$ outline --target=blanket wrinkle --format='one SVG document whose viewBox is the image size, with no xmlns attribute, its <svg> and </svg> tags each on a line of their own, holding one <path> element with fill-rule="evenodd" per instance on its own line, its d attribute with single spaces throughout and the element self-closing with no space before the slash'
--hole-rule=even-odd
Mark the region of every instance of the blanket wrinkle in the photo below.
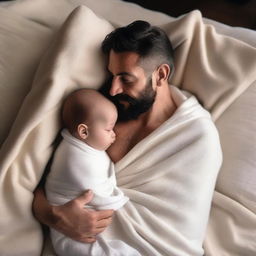
<svg viewBox="0 0 256 256">
<path fill-rule="evenodd" d="M 199 106 L 197 101 L 194 97 L 190 97 L 189 99 L 184 101 L 177 109 L 173 116 L 158 128 L 131 149 L 120 161 L 116 163 L 116 172 L 119 181 L 122 178 L 121 173 L 128 164 L 131 165 L 134 161 L 137 165 L 136 160 L 140 161 L 142 166 L 146 165 L 151 167 L 153 161 L 155 165 L 153 152 L 159 150 L 162 154 L 162 158 L 158 161 L 163 161 L 165 155 L 169 156 L 171 151 L 165 151 L 166 147 L 162 146 L 166 143 L 169 144 L 165 140 L 169 133 L 171 135 L 173 140 L 177 140 L 176 135 L 181 129 L 186 129 L 186 126 L 191 123 L 198 118 L 200 111 L 204 111 Z M 145 161 L 140 158 L 145 154 L 151 154 L 152 156 Z M 178 142 L 178 147 L 183 147 L 186 146 Z M 210 118 L 210 114 L 206 113 L 206 118 Z M 179 149 L 177 148 L 174 151 L 176 154 Z M 133 173 L 132 169 L 128 176 L 129 176 Z M 125 161 L 128 157 L 129 161 Z M 167 130 L 166 127 L 171 127 Z M 185 144 L 188 145 L 188 143 Z M 126 163 L 126 165 L 123 164 Z"/>
<path fill-rule="evenodd" d="M 250 46 L 245 43 L 227 36 L 219 35 L 212 25 L 206 25 L 200 22 L 201 14 L 199 11 L 193 11 L 194 18 L 191 22 L 186 16 L 183 16 L 185 25 L 178 30 L 173 31 L 173 27 L 179 22 L 177 20 L 163 27 L 168 27 L 168 32 L 173 35 L 172 40 L 175 50 L 175 61 L 176 71 L 172 80 L 173 84 L 196 95 L 202 102 L 204 107 L 211 112 L 213 119 L 217 120 L 219 116 L 223 113 L 228 106 L 256 80 L 253 74 L 253 68 L 256 64 L 255 58 L 248 61 L 251 57 L 247 54 L 252 54 L 256 49 Z M 234 55 L 230 45 L 241 45 L 241 51 Z M 203 70 L 204 72 L 200 74 L 201 78 L 199 78 L 199 72 L 195 72 L 194 67 L 196 62 L 198 70 Z M 184 32 L 184 28 L 187 40 L 183 40 L 180 44 L 182 36 L 178 34 Z M 230 94 L 226 94 L 220 101 L 221 96 L 227 89 Z M 225 59 L 218 53 L 220 52 L 225 52 Z M 176 49 L 176 44 L 180 46 Z M 223 74 L 223 70 L 228 71 Z M 246 76 L 246 81 L 242 78 Z M 205 97 L 209 93 L 210 97 Z M 216 87 L 219 89 L 215 92 Z M 209 82 L 205 83 L 206 79 Z M 199 79 L 202 81 L 198 83 Z M 222 86 L 224 82 L 225 86 Z"/>
<path fill-rule="evenodd" d="M 122 220 L 123 225 L 125 225 L 125 230 L 128 228 L 133 235 L 131 238 L 138 241 L 136 242 L 142 247 L 144 251 L 151 252 L 143 254 L 144 255 L 184 255 L 188 256 L 189 254 L 184 253 L 184 251 L 191 251 L 191 247 L 195 246 L 192 243 L 188 244 L 185 237 L 181 233 L 177 233 L 177 231 L 172 226 L 168 226 L 169 233 L 165 235 L 168 235 L 163 237 L 161 241 L 159 241 L 159 230 L 163 231 L 167 229 L 166 223 L 159 221 L 161 219 L 151 214 L 149 215 L 145 212 L 145 217 L 143 216 L 144 219 L 150 218 L 155 224 L 155 226 L 149 226 L 144 222 L 143 226 L 133 219 L 133 214 L 131 219 L 131 212 L 128 216 L 122 209 L 116 213 L 117 218 Z M 170 242 L 170 232 L 172 235 L 171 243 L 177 245 L 173 248 L 171 253 L 168 245 Z M 183 247 L 182 251 L 177 248 Z M 137 207 L 142 207 L 139 203 Z M 133 228 L 131 230 L 131 224 L 133 224 Z M 132 213 L 135 214 L 135 212 L 133 209 Z M 127 207 L 131 206 L 129 203 Z M 148 213 L 152 213 L 149 210 Z M 148 235 L 152 233 L 154 235 Z M 154 247 L 152 246 L 154 243 Z M 155 242 L 158 241 L 158 243 Z M 196 250 L 196 248 L 193 249 Z"/>
<path fill-rule="evenodd" d="M 231 253 L 235 256 L 246 255 L 251 256 L 255 254 L 256 245 L 255 232 L 255 226 L 254 224 L 256 220 L 255 213 L 251 212 L 248 208 L 239 203 L 228 196 L 215 190 L 213 200 L 213 207 L 211 212 L 211 216 L 207 230 L 207 238 L 204 244 L 205 250 L 209 256 L 210 256 L 213 251 L 219 256 L 223 251 L 225 256 Z M 237 225 L 240 225 L 238 230 Z"/>
</svg>

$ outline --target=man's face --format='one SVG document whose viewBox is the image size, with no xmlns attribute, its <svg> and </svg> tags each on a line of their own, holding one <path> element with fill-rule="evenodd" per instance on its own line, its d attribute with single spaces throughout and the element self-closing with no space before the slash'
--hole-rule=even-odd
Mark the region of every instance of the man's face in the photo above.
<svg viewBox="0 0 256 256">
<path fill-rule="evenodd" d="M 153 104 L 155 99 L 156 93 L 153 89 L 152 84 L 151 75 L 147 78 L 145 74 L 144 70 L 139 64 L 139 55 L 135 53 L 131 52 L 115 53 L 114 51 L 110 51 L 109 62 L 108 68 L 113 77 L 111 85 L 109 92 L 110 98 L 114 103 L 117 107 L 118 111 L 118 120 L 121 121 L 133 120 L 138 118 L 140 114 L 147 112 Z"/>
</svg>

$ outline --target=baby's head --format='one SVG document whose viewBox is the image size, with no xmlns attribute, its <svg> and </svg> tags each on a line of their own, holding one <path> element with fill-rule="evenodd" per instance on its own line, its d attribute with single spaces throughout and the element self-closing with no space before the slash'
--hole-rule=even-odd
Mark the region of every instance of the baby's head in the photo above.
<svg viewBox="0 0 256 256">
<path fill-rule="evenodd" d="M 92 147 L 99 150 L 105 150 L 114 142 L 115 138 L 115 134 L 113 130 L 115 124 L 117 119 L 117 111 L 115 105 L 96 90 L 88 89 L 81 89 L 72 93 L 65 99 L 62 110 L 62 118 L 64 125 L 74 137 L 86 143 Z"/>
</svg>

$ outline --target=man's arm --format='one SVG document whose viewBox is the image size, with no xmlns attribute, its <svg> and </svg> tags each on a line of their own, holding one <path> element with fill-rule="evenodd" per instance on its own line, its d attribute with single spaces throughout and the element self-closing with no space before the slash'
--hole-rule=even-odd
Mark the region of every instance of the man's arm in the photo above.
<svg viewBox="0 0 256 256">
<path fill-rule="evenodd" d="M 52 228 L 57 230 L 67 236 L 73 239 L 81 242 L 90 243 L 95 242 L 95 236 L 105 230 L 106 227 L 111 223 L 113 212 L 113 210 L 96 211 L 84 208 L 84 205 L 88 203 L 92 200 L 93 196 L 92 191 L 88 191 L 84 193 L 80 196 L 74 199 L 63 205 L 57 206 L 50 205 L 46 198 L 43 188 L 39 186 L 34 192 L 33 208 L 34 216 L 42 223 Z"/>
</svg>

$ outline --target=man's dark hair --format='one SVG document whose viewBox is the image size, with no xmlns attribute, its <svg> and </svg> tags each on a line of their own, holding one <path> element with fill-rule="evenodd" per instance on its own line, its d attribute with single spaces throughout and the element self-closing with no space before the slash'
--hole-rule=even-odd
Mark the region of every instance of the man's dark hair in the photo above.
<svg viewBox="0 0 256 256">
<path fill-rule="evenodd" d="M 158 65 L 164 64 L 168 64 L 173 72 L 174 67 L 173 62 L 173 48 L 171 43 L 168 37 L 164 31 L 158 27 L 153 26 L 149 23 L 145 21 L 138 20 L 124 27 L 117 28 L 109 34 L 106 37 L 102 43 L 102 49 L 103 53 L 109 55 L 111 48 L 115 53 L 126 52 L 128 51 L 137 53 L 143 60 L 149 57 L 158 60 Z"/>
</svg>

